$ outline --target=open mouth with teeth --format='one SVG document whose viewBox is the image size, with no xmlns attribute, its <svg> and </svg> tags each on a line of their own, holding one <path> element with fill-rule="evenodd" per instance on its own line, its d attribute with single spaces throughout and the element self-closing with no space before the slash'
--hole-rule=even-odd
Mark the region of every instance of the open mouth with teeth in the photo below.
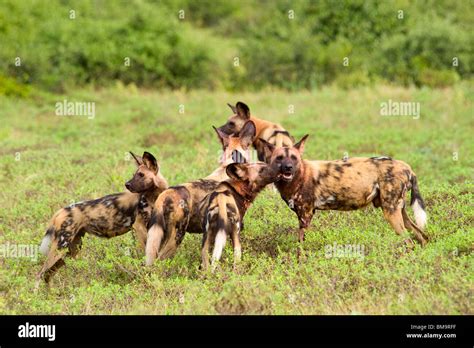
<svg viewBox="0 0 474 348">
<path fill-rule="evenodd" d="M 283 172 L 279 174 L 279 179 L 282 180 L 286 181 L 290 181 L 292 180 L 294 175 L 293 174 L 292 172 Z"/>
</svg>

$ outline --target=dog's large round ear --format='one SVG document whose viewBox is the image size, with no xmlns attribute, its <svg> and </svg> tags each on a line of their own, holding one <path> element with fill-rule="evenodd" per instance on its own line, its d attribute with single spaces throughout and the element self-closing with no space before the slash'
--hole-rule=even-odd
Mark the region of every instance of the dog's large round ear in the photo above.
<svg viewBox="0 0 474 348">
<path fill-rule="evenodd" d="M 212 126 L 216 133 L 221 143 L 224 148 L 229 145 L 229 135 L 228 135 L 219 129 L 214 126 Z"/>
<path fill-rule="evenodd" d="M 159 170 L 159 166 L 157 161 L 155 157 L 150 153 L 145 151 L 143 154 L 143 161 L 147 168 L 150 169 L 153 173 L 157 174 Z"/>
<path fill-rule="evenodd" d="M 253 142 L 256 135 L 256 127 L 254 122 L 250 120 L 246 122 L 242 128 L 239 133 L 240 143 L 241 143 L 243 147 L 247 147 L 251 145 Z"/>
<path fill-rule="evenodd" d="M 136 163 L 137 166 L 139 166 L 143 164 L 143 159 L 139 156 L 135 155 L 133 152 L 129 151 L 129 152 L 134 159 Z"/>
<path fill-rule="evenodd" d="M 310 134 L 306 134 L 299 142 L 294 145 L 294 149 L 295 148 L 299 151 L 300 155 L 302 155 L 304 151 L 304 146 L 307 139 L 309 135 Z"/>
<path fill-rule="evenodd" d="M 231 109 L 234 114 L 237 114 L 237 108 L 229 103 L 226 104 L 231 108 Z"/>
<path fill-rule="evenodd" d="M 237 115 L 245 119 L 250 119 L 250 110 L 248 106 L 244 103 L 239 101 L 238 103 L 237 101 L 236 107 Z"/>
<path fill-rule="evenodd" d="M 239 163 L 232 163 L 226 166 L 226 174 L 231 178 L 235 180 L 243 180 L 246 178 L 247 168 L 245 164 Z"/>
</svg>

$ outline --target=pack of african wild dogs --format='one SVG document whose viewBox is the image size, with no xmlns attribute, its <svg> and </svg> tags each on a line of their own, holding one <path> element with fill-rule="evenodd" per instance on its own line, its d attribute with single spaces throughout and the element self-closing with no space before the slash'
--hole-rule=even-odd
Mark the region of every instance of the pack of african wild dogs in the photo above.
<svg viewBox="0 0 474 348">
<path fill-rule="evenodd" d="M 43 266 L 37 276 L 37 286 L 42 279 L 47 283 L 65 262 L 65 256 L 75 257 L 80 250 L 83 236 L 87 233 L 106 238 L 116 237 L 133 230 L 146 258 L 146 265 L 151 266 L 155 261 L 173 257 L 187 232 L 203 234 L 201 249 L 201 269 L 213 271 L 220 259 L 228 238 L 233 247 L 234 266 L 242 258 L 241 235 L 245 214 L 260 192 L 269 184 L 273 184 L 290 209 L 295 212 L 299 223 L 298 238 L 301 247 L 308 227 L 316 210 L 356 210 L 371 205 L 382 210 L 383 216 L 408 245 L 413 245 L 408 230 L 423 247 L 429 239 L 424 232 L 427 218 L 425 206 L 418 187 L 416 175 L 407 163 L 387 157 L 360 157 L 329 161 L 302 159 L 308 135 L 296 142 L 289 132 L 280 125 L 253 116 L 245 103 L 239 102 L 235 105 L 227 104 L 233 112 L 224 125 L 218 128 L 213 127 L 222 146 L 222 154 L 218 167 L 206 177 L 170 187 L 161 173 L 158 161 L 150 152 L 144 152 L 142 156 L 131 153 L 137 168 L 132 178 L 125 183 L 126 191 L 105 196 L 94 200 L 79 202 L 61 209 L 53 215 L 39 250 L 47 256 Z M 410 189 L 415 221 L 411 220 L 406 211 L 406 194 Z M 256 149 L 258 161 L 251 161 L 251 150 Z"/>
</svg>

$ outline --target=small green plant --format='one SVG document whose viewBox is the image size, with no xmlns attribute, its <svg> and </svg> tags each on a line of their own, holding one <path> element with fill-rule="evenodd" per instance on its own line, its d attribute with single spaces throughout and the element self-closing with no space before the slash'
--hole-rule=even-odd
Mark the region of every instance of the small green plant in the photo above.
<svg viewBox="0 0 474 348">
<path fill-rule="evenodd" d="M 0 95 L 9 96 L 13 96 L 23 98 L 27 97 L 30 93 L 31 87 L 27 85 L 19 83 L 14 79 L 0 75 Z"/>
</svg>

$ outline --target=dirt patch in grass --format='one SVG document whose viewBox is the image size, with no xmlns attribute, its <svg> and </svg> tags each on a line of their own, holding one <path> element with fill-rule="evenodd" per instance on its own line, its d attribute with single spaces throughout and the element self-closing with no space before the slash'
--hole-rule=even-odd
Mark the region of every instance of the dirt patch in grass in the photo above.
<svg viewBox="0 0 474 348">
<path fill-rule="evenodd" d="M 156 133 L 152 133 L 145 136 L 142 140 L 142 141 L 141 145 L 145 147 L 150 147 L 155 146 L 161 144 L 178 144 L 180 143 L 179 138 L 179 136 L 173 133 L 168 131 L 169 132 Z"/>
</svg>

